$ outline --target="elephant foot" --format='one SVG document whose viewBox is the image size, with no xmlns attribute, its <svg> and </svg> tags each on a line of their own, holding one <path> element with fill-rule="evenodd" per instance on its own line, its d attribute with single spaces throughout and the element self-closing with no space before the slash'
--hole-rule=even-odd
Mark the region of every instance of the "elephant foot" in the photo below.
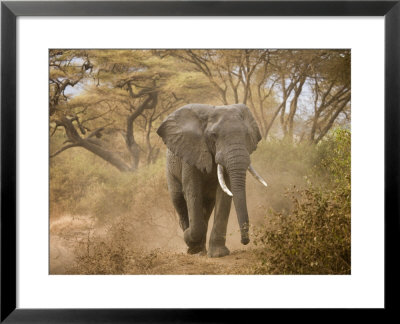
<svg viewBox="0 0 400 324">
<path fill-rule="evenodd" d="M 215 247 L 209 247 L 208 256 L 212 258 L 221 257 L 225 256 L 230 254 L 230 253 L 229 249 L 225 246 L 219 246 Z"/>
<path fill-rule="evenodd" d="M 201 256 L 205 256 L 207 253 L 205 246 L 192 246 L 194 247 L 189 247 L 187 251 L 187 254 L 199 254 Z"/>
</svg>

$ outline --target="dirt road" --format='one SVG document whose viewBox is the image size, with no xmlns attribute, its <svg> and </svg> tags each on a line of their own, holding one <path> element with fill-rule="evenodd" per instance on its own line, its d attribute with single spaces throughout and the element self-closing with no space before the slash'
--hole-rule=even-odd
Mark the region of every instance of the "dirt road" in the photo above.
<svg viewBox="0 0 400 324">
<path fill-rule="evenodd" d="M 94 226 L 93 219 L 86 216 L 65 216 L 50 221 L 50 274 L 63 274 L 74 273 L 107 273 L 113 273 L 118 267 L 118 258 L 123 260 L 123 267 L 120 273 L 127 274 L 228 274 L 251 274 L 257 261 L 251 244 L 245 247 L 240 245 L 234 246 L 230 245 L 231 254 L 221 258 L 211 258 L 201 255 L 189 255 L 185 253 L 186 247 L 181 237 L 175 237 L 171 245 L 160 244 L 158 246 L 145 249 L 137 248 L 136 244 L 129 241 L 130 234 L 127 241 L 123 241 L 119 235 L 114 233 L 105 227 Z M 234 242 L 239 239 L 228 238 Z"/>
<path fill-rule="evenodd" d="M 148 269 L 144 269 L 144 273 L 151 274 L 164 274 L 187 275 L 218 274 L 252 274 L 252 267 L 257 262 L 253 253 L 247 250 L 234 250 L 230 255 L 220 258 L 209 258 L 206 256 L 194 255 L 190 255 L 183 253 L 171 253 L 167 251 L 158 251 L 155 255 Z"/>
</svg>

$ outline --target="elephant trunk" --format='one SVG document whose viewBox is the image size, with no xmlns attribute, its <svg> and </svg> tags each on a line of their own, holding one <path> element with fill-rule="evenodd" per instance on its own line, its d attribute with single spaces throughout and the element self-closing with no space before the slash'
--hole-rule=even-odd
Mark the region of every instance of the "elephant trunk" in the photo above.
<svg viewBox="0 0 400 324">
<path fill-rule="evenodd" d="M 231 190 L 233 195 L 233 199 L 236 211 L 241 234 L 241 243 L 245 245 L 249 243 L 249 222 L 246 199 L 246 172 L 250 162 L 249 154 L 244 151 L 243 152 L 236 152 L 234 159 L 228 159 L 226 164 L 227 172 L 229 176 L 231 186 Z M 242 159 L 238 158 L 240 155 L 242 153 Z"/>
</svg>

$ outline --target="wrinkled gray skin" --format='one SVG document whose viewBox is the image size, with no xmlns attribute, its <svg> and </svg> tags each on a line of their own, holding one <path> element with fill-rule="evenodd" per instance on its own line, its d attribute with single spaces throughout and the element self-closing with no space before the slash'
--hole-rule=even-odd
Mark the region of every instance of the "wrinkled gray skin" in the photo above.
<svg viewBox="0 0 400 324">
<path fill-rule="evenodd" d="M 246 173 L 250 163 L 250 155 L 255 149 L 261 138 L 258 127 L 248 107 L 242 104 L 223 106 L 214 106 L 198 104 L 191 104 L 183 107 L 168 116 L 163 122 L 157 131 L 167 146 L 167 182 L 172 201 L 180 219 L 180 225 L 184 232 L 184 239 L 188 247 L 188 254 L 206 253 L 206 237 L 209 218 L 215 206 L 214 222 L 210 238 L 208 256 L 213 257 L 222 257 L 230 253 L 225 244 L 228 218 L 230 211 L 232 198 L 223 191 L 218 183 L 217 174 L 217 164 L 221 164 L 224 168 L 224 179 L 232 193 L 241 233 L 241 243 L 245 245 L 249 243 L 249 222 L 246 201 L 246 193 L 245 189 Z"/>
</svg>

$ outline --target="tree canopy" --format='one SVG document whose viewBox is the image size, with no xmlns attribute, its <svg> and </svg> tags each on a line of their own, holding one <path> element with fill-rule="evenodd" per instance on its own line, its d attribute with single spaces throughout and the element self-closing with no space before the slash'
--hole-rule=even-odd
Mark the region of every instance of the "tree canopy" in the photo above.
<svg viewBox="0 0 400 324">
<path fill-rule="evenodd" d="M 154 130 L 166 115 L 185 104 L 194 102 L 218 105 L 238 103 L 244 103 L 252 110 L 265 140 L 272 136 L 293 141 L 307 141 L 313 144 L 319 143 L 335 124 L 350 124 L 351 79 L 351 50 L 290 50 L 268 49 L 220 50 L 209 49 L 193 50 L 129 50 L 125 49 L 79 50 L 51 49 L 49 53 L 49 101 L 50 137 L 63 137 L 62 141 L 51 141 L 51 158 L 66 150 L 80 147 L 96 155 L 123 172 L 136 170 L 140 163 L 151 164 L 160 156 L 161 143 Z"/>
</svg>

